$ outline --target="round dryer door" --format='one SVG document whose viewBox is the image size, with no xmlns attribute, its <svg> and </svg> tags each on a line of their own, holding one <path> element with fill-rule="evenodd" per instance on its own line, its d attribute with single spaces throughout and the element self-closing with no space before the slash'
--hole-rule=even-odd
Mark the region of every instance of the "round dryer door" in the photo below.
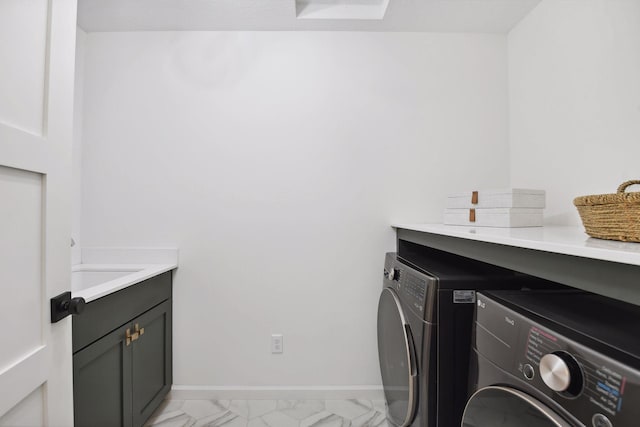
<svg viewBox="0 0 640 427">
<path fill-rule="evenodd" d="M 471 396 L 467 404 L 463 416 L 462 427 L 524 427 L 571 427 L 571 425 L 549 408 L 538 400 L 518 390 L 499 386 L 492 386 L 481 389 Z"/>
<path fill-rule="evenodd" d="M 401 304 L 396 293 L 391 288 L 385 288 L 380 297 L 378 309 L 378 351 L 384 390 L 387 406 L 387 417 L 396 425 L 401 427 L 408 426 L 415 416 L 417 405 L 417 377 L 416 352 L 410 327 L 407 321 Z"/>
</svg>

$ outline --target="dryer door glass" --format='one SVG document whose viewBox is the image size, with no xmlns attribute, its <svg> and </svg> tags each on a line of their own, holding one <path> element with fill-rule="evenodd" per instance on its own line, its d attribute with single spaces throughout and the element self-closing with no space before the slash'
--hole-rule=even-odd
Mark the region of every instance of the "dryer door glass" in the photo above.
<svg viewBox="0 0 640 427">
<path fill-rule="evenodd" d="M 406 319 L 400 302 L 395 292 L 389 288 L 385 288 L 379 300 L 378 313 L 378 344 L 379 358 L 384 389 L 387 406 L 387 416 L 396 426 L 406 426 L 410 424 L 415 415 L 417 404 L 417 378 L 416 353 L 411 330 Z"/>
<path fill-rule="evenodd" d="M 474 394 L 467 403 L 463 418 L 462 427 L 524 427 L 571 427 L 571 425 L 545 405 L 536 399 L 518 390 L 496 386 L 482 388 Z"/>
</svg>

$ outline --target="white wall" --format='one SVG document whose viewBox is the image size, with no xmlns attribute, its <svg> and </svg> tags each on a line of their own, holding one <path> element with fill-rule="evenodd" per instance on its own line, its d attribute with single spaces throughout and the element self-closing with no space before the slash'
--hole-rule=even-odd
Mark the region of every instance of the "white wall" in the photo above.
<svg viewBox="0 0 640 427">
<path fill-rule="evenodd" d="M 640 2 L 633 0 L 544 0 L 508 35 L 511 172 L 512 186 L 543 188 L 547 190 L 547 219 L 549 223 L 578 224 L 580 220 L 572 203 L 573 198 L 580 195 L 615 192 L 617 185 L 626 180 L 640 177 L 638 162 L 640 155 Z"/>
<path fill-rule="evenodd" d="M 87 246 L 179 246 L 180 266 L 174 282 L 174 380 L 176 384 L 230 386 L 343 386 L 380 384 L 376 338 L 376 314 L 384 253 L 395 248 L 391 221 L 440 221 L 445 194 L 457 189 L 508 186 L 506 41 L 504 36 L 391 33 L 248 33 L 165 32 L 161 33 L 88 33 L 85 71 L 83 165 L 83 243 Z M 284 355 L 270 355 L 270 333 L 284 333 Z"/>
<path fill-rule="evenodd" d="M 75 74 L 74 95 L 74 117 L 73 130 L 72 153 L 72 220 L 71 237 L 76 243 L 71 250 L 71 257 L 72 265 L 81 263 L 81 253 L 82 239 L 81 228 L 82 206 L 82 138 L 83 116 L 84 69 L 84 58 L 86 46 L 85 46 L 87 34 L 81 28 L 77 27 L 76 38 Z"/>
</svg>

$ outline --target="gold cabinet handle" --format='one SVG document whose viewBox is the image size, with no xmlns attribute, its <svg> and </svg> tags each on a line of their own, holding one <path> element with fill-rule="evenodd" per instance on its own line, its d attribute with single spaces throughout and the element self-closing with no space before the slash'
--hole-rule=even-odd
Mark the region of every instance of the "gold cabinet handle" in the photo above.
<svg viewBox="0 0 640 427">
<path fill-rule="evenodd" d="M 127 328 L 125 337 L 126 345 L 127 346 L 131 345 L 131 343 L 139 339 L 141 335 L 143 335 L 145 330 L 144 329 L 139 327 L 139 324 L 135 324 L 135 328 L 134 326 L 135 332 L 133 333 L 132 334 L 130 328 Z"/>
<path fill-rule="evenodd" d="M 140 336 L 144 334 L 145 330 L 144 328 L 140 328 L 139 324 L 135 324 L 135 330 Z"/>
</svg>

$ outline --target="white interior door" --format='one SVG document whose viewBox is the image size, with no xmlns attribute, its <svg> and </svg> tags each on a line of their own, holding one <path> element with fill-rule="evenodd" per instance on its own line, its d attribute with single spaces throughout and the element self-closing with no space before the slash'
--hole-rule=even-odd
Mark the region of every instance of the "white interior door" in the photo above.
<svg viewBox="0 0 640 427">
<path fill-rule="evenodd" d="M 70 199 L 71 155 L 76 9 L 76 0 L 0 0 L 0 426 L 73 426 L 72 385 L 71 323 L 69 317 L 55 324 L 50 323 L 49 298 L 70 289 Z"/>
</svg>

